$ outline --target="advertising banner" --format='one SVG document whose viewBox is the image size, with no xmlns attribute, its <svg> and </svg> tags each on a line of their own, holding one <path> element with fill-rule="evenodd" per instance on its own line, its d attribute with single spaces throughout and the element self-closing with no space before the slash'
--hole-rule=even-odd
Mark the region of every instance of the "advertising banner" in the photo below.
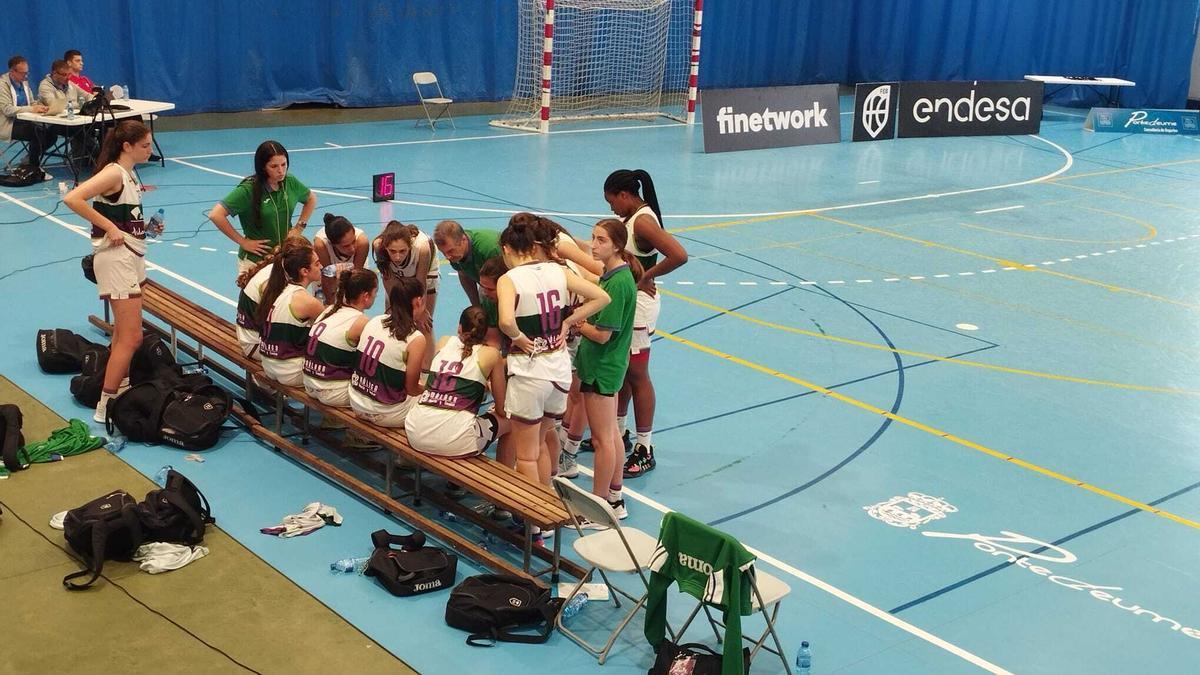
<svg viewBox="0 0 1200 675">
<path fill-rule="evenodd" d="M 706 153 L 794 146 L 840 142 L 840 120 L 837 84 L 799 86 L 706 90 L 702 95 L 704 149 Z"/>
<path fill-rule="evenodd" d="M 1018 81 L 904 82 L 901 87 L 898 120 L 898 137 L 911 137 L 966 136 L 975 135 L 1021 135 L 1038 133 L 1042 116 L 1043 88 L 1042 82 Z"/>
</svg>

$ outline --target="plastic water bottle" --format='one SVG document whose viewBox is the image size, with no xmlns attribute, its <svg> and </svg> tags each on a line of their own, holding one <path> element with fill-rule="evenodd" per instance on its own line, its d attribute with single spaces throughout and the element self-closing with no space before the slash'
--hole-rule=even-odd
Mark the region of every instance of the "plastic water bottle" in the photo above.
<svg viewBox="0 0 1200 675">
<path fill-rule="evenodd" d="M 152 215 L 147 224 L 145 231 L 147 237 L 154 239 L 161 235 L 165 227 L 165 209 L 159 208 L 156 213 Z"/>
<path fill-rule="evenodd" d="M 121 99 L 127 101 L 129 100 L 130 96 L 129 87 L 126 83 L 121 86 Z"/>
<path fill-rule="evenodd" d="M 561 610 L 562 617 L 564 622 L 570 621 L 576 615 L 581 611 L 588 601 L 588 593 L 580 592 L 573 597 Z"/>
<path fill-rule="evenodd" d="M 337 264 L 330 264 L 322 267 L 321 272 L 324 277 L 328 277 L 332 278 L 337 276 L 338 272 Z"/>
<path fill-rule="evenodd" d="M 116 434 L 109 438 L 109 439 L 105 446 L 107 450 L 114 454 L 119 454 L 124 448 L 126 444 L 126 438 L 120 434 Z"/>
<path fill-rule="evenodd" d="M 442 519 L 448 522 L 455 523 L 460 521 L 460 517 L 452 512 L 446 511 L 439 511 L 438 516 Z"/>
<path fill-rule="evenodd" d="M 330 564 L 331 571 L 335 573 L 362 573 L 370 559 L 368 555 L 367 557 L 362 557 L 346 558 L 338 560 Z"/>
<path fill-rule="evenodd" d="M 173 470 L 173 466 L 169 465 L 163 465 L 155 475 L 153 481 L 161 487 L 166 487 L 167 478 L 169 471 Z"/>
<path fill-rule="evenodd" d="M 66 104 L 66 115 L 67 119 L 75 119 L 76 116 L 75 111 L 74 103 L 69 98 Z"/>
<path fill-rule="evenodd" d="M 801 646 L 796 657 L 796 671 L 797 675 L 810 675 L 811 671 L 812 654 L 808 641 L 802 641 Z"/>
<path fill-rule="evenodd" d="M 193 375 L 197 374 L 206 375 L 210 372 L 208 368 L 204 363 L 193 363 L 181 366 L 181 373 L 184 375 Z"/>
</svg>

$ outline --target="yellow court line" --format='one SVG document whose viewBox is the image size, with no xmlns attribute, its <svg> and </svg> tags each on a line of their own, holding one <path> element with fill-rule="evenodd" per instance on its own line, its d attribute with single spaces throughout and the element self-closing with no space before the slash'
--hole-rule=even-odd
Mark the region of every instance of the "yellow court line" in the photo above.
<svg viewBox="0 0 1200 675">
<path fill-rule="evenodd" d="M 756 371 L 796 384 L 828 397 L 926 433 L 1004 461 L 1022 468 L 1099 495 L 1126 505 L 1199 530 L 1200 523 L 1087 483 L 1060 473 L 925 424 L 896 414 L 822 386 L 672 334 L 658 329 L 655 335 L 660 335 L 669 340 Z"/>
<path fill-rule="evenodd" d="M 763 320 L 659 287 L 659 293 L 707 309 L 751 323 L 782 331 L 864 348 L 1005 373 L 1058 381 L 1128 390 L 1178 395 L 1200 396 L 1200 391 L 1178 389 L 1092 379 L 1016 368 L 943 356 L 899 348 L 893 348 L 868 342 L 827 334 Z"/>
<path fill-rule="evenodd" d="M 1056 182 L 1094 176 L 1129 172 L 1162 167 L 1200 162 L 1200 159 L 1187 159 L 1146 165 L 1142 165 L 1124 168 L 1105 170 L 1077 174 L 1063 175 L 1042 182 Z M 1185 178 L 1180 176 L 1180 180 L 1188 180 Z"/>
<path fill-rule="evenodd" d="M 1082 205 L 1076 205 L 1077 208 L 1131 221 L 1145 230 L 1145 234 L 1139 238 L 1126 240 L 1084 240 L 1027 234 L 966 223 L 960 223 L 965 227 L 992 233 L 1019 238 L 1047 241 L 1084 244 L 1103 244 L 1112 245 L 1134 243 L 1140 241 L 1151 240 L 1157 236 L 1157 229 L 1147 221 L 1111 211 Z M 1063 185 L 1066 187 L 1077 187 L 1075 186 Z"/>
<path fill-rule="evenodd" d="M 1200 212 L 1200 209 L 1154 200 L 1136 196 L 1092 188 L 1057 182 L 1053 182 L 1054 186 L 1059 187 L 1108 196 L 1117 199 L 1146 203 L 1166 208 L 1170 208 L 1192 212 Z"/>
<path fill-rule="evenodd" d="M 861 230 L 926 246 L 945 250 L 962 255 L 983 259 L 1005 267 L 1015 267 L 1024 271 L 1050 275 L 1100 287 L 1113 292 L 1129 294 L 1196 310 L 1200 310 L 1200 305 L 1164 297 L 1142 291 L 1050 270 L 1040 266 L 1030 265 L 940 243 L 909 236 L 885 229 L 868 226 L 820 214 L 812 213 L 807 216 L 837 223 Z"/>
<path fill-rule="evenodd" d="M 667 229 L 671 234 L 683 233 L 701 230 L 731 227 L 738 225 L 766 222 L 803 215 L 807 212 L 801 211 L 791 213 L 734 220 L 706 224 L 673 228 Z"/>
</svg>

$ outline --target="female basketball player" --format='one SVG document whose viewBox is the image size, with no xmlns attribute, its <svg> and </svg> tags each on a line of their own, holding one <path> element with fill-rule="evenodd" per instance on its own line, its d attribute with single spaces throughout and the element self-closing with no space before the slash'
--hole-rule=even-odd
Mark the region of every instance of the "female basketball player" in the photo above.
<svg viewBox="0 0 1200 675">
<path fill-rule="evenodd" d="M 335 297 L 339 275 L 344 271 L 351 269 L 364 269 L 369 246 L 366 234 L 344 217 L 326 213 L 323 218 L 324 226 L 314 237 L 313 244 L 322 265 L 321 288 L 327 301 Z"/>
<path fill-rule="evenodd" d="M 307 291 L 307 287 L 320 277 L 320 265 L 312 246 L 300 246 L 279 256 L 273 266 L 256 312 L 256 321 L 263 327 L 260 348 L 264 374 L 269 378 L 286 385 L 298 386 L 303 383 L 303 366 L 309 328 L 324 308 L 323 304 Z"/>
<path fill-rule="evenodd" d="M 236 319 L 236 335 L 242 351 L 245 355 L 256 360 L 261 360 L 259 349 L 261 339 L 261 327 L 256 320 L 257 310 L 263 291 L 271 274 L 274 262 L 280 255 L 297 247 L 309 247 L 312 245 L 301 235 L 290 235 L 284 241 L 279 249 L 269 254 L 254 267 L 242 272 L 238 277 L 236 283 L 240 289 L 238 299 Z"/>
<path fill-rule="evenodd" d="M 385 427 L 402 427 L 409 411 L 423 390 L 421 376 L 425 361 L 426 337 L 417 329 L 414 317 L 423 310 L 424 286 L 413 278 L 402 278 L 391 288 L 387 313 L 370 319 L 359 337 L 357 365 L 351 378 L 349 397 L 350 406 L 361 419 Z"/>
<path fill-rule="evenodd" d="M 412 277 L 425 285 L 424 311 L 417 318 L 418 324 L 427 335 L 432 331 L 432 316 L 435 308 L 440 278 L 440 274 L 436 259 L 436 251 L 432 238 L 420 231 L 416 226 L 403 224 L 392 219 L 385 227 L 382 232 L 372 243 L 375 260 L 383 281 L 385 294 L 398 278 Z"/>
<path fill-rule="evenodd" d="M 363 312 L 374 304 L 378 282 L 376 272 L 364 269 L 350 269 L 342 272 L 338 281 L 336 301 L 317 318 L 309 332 L 304 369 L 304 384 L 306 391 L 324 404 L 339 407 L 349 407 L 349 381 L 359 359 L 357 348 L 361 334 L 369 319 Z"/>
</svg>

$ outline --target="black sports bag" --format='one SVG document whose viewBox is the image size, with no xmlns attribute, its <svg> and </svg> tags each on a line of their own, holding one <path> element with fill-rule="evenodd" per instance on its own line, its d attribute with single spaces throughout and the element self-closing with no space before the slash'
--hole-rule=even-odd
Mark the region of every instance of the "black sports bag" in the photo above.
<svg viewBox="0 0 1200 675">
<path fill-rule="evenodd" d="M 0 453 L 4 467 L 10 472 L 15 472 L 27 468 L 28 464 L 27 459 L 21 456 L 21 452 L 25 445 L 25 439 L 22 432 L 23 418 L 22 412 L 18 406 L 13 404 L 1 404 L 0 409 Z"/>
<path fill-rule="evenodd" d="M 143 542 L 141 522 L 139 518 L 137 501 L 125 491 L 118 490 L 67 512 L 64 521 L 64 535 L 71 548 L 83 558 L 86 569 L 64 576 L 62 583 L 69 590 L 82 590 L 92 585 L 100 577 L 105 559 L 129 560 Z M 90 578 L 80 584 L 73 580 L 90 574 Z"/>
<path fill-rule="evenodd" d="M 551 598 L 549 590 L 526 578 L 508 575 L 483 574 L 467 578 L 452 590 L 446 607 L 445 620 L 448 625 L 471 633 L 465 642 L 473 646 L 491 646 L 496 642 L 511 642 L 538 644 L 546 642 L 554 628 L 554 620 L 562 604 L 562 598 Z M 519 628 L 535 628 L 539 631 L 535 634 L 522 634 L 511 632 Z"/>
<path fill-rule="evenodd" d="M 373 577 L 393 595 L 404 597 L 451 588 L 456 578 L 457 555 L 438 548 L 424 546 L 426 538 L 423 532 L 419 530 L 405 536 L 391 534 L 381 529 L 371 535 L 374 550 L 364 573 Z M 401 545 L 400 550 L 395 549 L 392 545 Z"/>
<path fill-rule="evenodd" d="M 81 370 L 84 349 L 99 346 L 66 329 L 44 329 L 37 331 L 36 348 L 38 364 L 43 372 L 56 374 L 77 373 Z"/>
<path fill-rule="evenodd" d="M 172 468 L 168 470 L 164 488 L 149 491 L 143 503 L 138 505 L 138 513 L 142 526 L 145 542 L 168 542 L 194 545 L 202 542 L 206 526 L 215 522 L 208 500 L 190 480 Z"/>
</svg>

